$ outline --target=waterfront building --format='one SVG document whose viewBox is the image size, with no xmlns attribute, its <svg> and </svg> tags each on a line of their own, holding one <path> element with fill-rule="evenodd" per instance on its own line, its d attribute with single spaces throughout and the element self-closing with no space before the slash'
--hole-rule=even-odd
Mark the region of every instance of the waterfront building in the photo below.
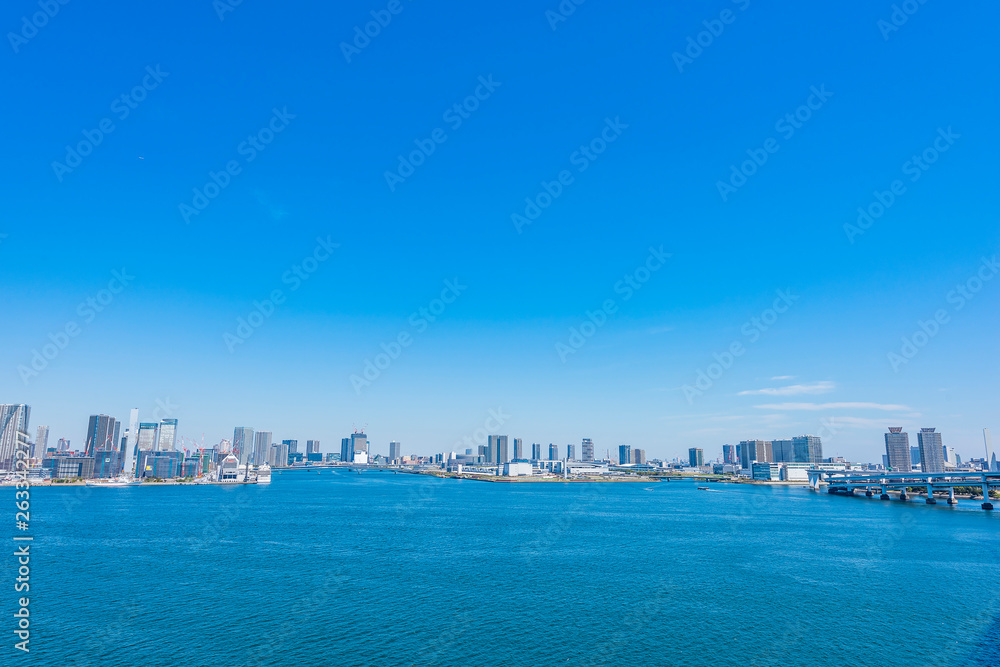
<svg viewBox="0 0 1000 667">
<path fill-rule="evenodd" d="M 782 465 L 774 462 L 752 462 L 752 478 L 756 481 L 779 481 L 781 476 L 781 471 Z"/>
<path fill-rule="evenodd" d="M 523 442 L 521 438 L 514 438 L 513 445 L 512 460 L 518 461 L 524 459 Z"/>
<path fill-rule="evenodd" d="M 265 462 L 269 458 L 272 442 L 272 432 L 264 431 L 256 431 L 254 435 L 254 445 L 251 463 L 259 465 Z"/>
<path fill-rule="evenodd" d="M 238 482 L 239 464 L 238 457 L 232 454 L 228 454 L 219 464 L 218 477 L 218 481 L 222 482 L 233 483 Z"/>
<path fill-rule="evenodd" d="M 42 469 L 49 471 L 48 475 L 50 479 L 72 479 L 76 478 L 89 479 L 93 477 L 94 461 L 94 457 L 81 457 L 61 456 L 42 459 Z"/>
<path fill-rule="evenodd" d="M 702 448 L 689 448 L 689 463 L 691 467 L 702 467 L 704 464 L 704 453 Z"/>
<path fill-rule="evenodd" d="M 627 445 L 620 445 L 618 449 L 619 449 L 619 455 L 618 459 L 619 465 L 624 465 L 632 463 L 631 446 L 626 444 Z"/>
<path fill-rule="evenodd" d="M 179 477 L 181 473 L 181 469 L 185 454 L 181 451 L 150 450 L 148 451 L 140 451 L 138 458 L 137 477 L 141 478 L 146 477 L 164 479 Z"/>
<path fill-rule="evenodd" d="M 286 439 L 288 440 L 283 440 L 281 444 L 287 445 L 287 449 L 290 455 L 298 452 L 297 447 L 297 439 Z"/>
<path fill-rule="evenodd" d="M 156 445 L 159 427 L 159 423 L 140 423 L 138 428 L 137 441 L 137 447 L 139 451 L 151 451 L 156 449 Z"/>
<path fill-rule="evenodd" d="M 752 464 L 755 462 L 770 462 L 773 460 L 772 445 L 771 441 L 757 440 L 746 440 L 740 442 L 740 459 L 741 467 L 745 470 L 752 470 Z"/>
<path fill-rule="evenodd" d="M 351 462 L 364 464 L 368 464 L 368 444 L 367 435 L 362 432 L 356 432 L 351 435 L 351 444 L 352 454 Z"/>
<path fill-rule="evenodd" d="M 310 454 L 320 453 L 320 440 L 306 440 L 306 452 L 307 456 Z"/>
<path fill-rule="evenodd" d="M 567 444 L 567 460 L 576 460 L 576 447 L 572 444 Z"/>
<path fill-rule="evenodd" d="M 887 466 L 901 472 L 912 472 L 913 468 L 913 460 L 910 455 L 910 435 L 903 432 L 903 426 L 889 426 L 889 432 L 885 434 L 885 455 L 889 462 Z"/>
<path fill-rule="evenodd" d="M 95 450 L 93 457 L 92 478 L 106 479 L 116 477 L 123 472 L 124 456 L 122 450 Z"/>
<path fill-rule="evenodd" d="M 504 435 L 488 435 L 487 454 L 489 462 L 494 464 L 501 465 L 509 461 L 508 450 L 508 436 Z"/>
<path fill-rule="evenodd" d="M 928 473 L 936 473 L 945 471 L 945 466 L 943 452 L 942 437 L 940 433 L 937 433 L 935 428 L 922 428 L 918 435 L 918 446 L 920 453 L 921 472 Z"/>
<path fill-rule="evenodd" d="M 632 462 L 637 465 L 646 465 L 646 454 L 644 449 L 635 448 L 632 453 L 633 457 Z"/>
<path fill-rule="evenodd" d="M 519 476 L 531 476 L 533 473 L 533 467 L 531 463 L 527 462 L 508 462 L 503 464 L 502 469 L 502 474 L 505 476 L 510 476 L 514 477 Z"/>
<path fill-rule="evenodd" d="M 33 459 L 37 455 L 43 455 L 47 448 L 48 437 L 49 433 L 49 427 L 47 426 L 41 425 L 37 427 L 35 442 L 31 454 Z"/>
<path fill-rule="evenodd" d="M 532 443 L 532 460 L 537 461 L 542 459 L 542 444 Z"/>
<path fill-rule="evenodd" d="M 254 429 L 250 427 L 236 427 L 234 430 L 234 437 L 232 443 L 232 452 L 238 459 L 241 464 L 246 464 L 252 455 L 254 433 Z"/>
<path fill-rule="evenodd" d="M 914 470 L 918 470 L 920 465 L 920 453 L 919 446 L 912 446 L 910 449 L 911 466 Z"/>
<path fill-rule="evenodd" d="M 19 441 L 23 442 L 27 437 L 18 435 L 28 433 L 28 426 L 30 415 L 30 406 L 23 404 L 1 404 L 0 409 L 0 467 L 10 470 L 14 470 L 15 453 Z"/>
<path fill-rule="evenodd" d="M 589 438 L 583 438 L 581 447 L 582 459 L 583 462 L 594 462 L 594 446 L 592 440 Z"/>
<path fill-rule="evenodd" d="M 550 442 L 549 449 L 549 460 L 555 461 L 559 460 L 559 456 L 558 452 L 559 450 L 558 445 L 552 444 Z"/>
<path fill-rule="evenodd" d="M 823 462 L 821 438 L 818 436 L 804 435 L 792 438 L 793 456 L 793 462 L 818 464 Z M 770 461 L 777 461 L 777 458 L 771 458 Z"/>
<path fill-rule="evenodd" d="M 162 419 L 160 425 L 157 449 L 161 451 L 176 451 L 177 427 L 178 419 Z"/>
<path fill-rule="evenodd" d="M 782 439 L 780 440 L 772 440 L 772 449 L 773 461 L 786 463 L 796 461 L 795 457 L 792 439 Z"/>
<path fill-rule="evenodd" d="M 390 463 L 399 463 L 401 459 L 401 443 L 397 441 L 391 441 L 389 444 L 389 459 Z"/>
<path fill-rule="evenodd" d="M 343 462 L 349 463 L 353 461 L 353 455 L 352 442 L 350 438 L 343 438 L 341 444 L 341 453 L 340 460 Z"/>
<path fill-rule="evenodd" d="M 723 464 L 734 464 L 738 461 L 737 454 L 737 449 L 735 445 L 725 444 L 723 447 Z"/>
<path fill-rule="evenodd" d="M 289 452 L 289 445 L 286 440 L 279 444 L 275 443 L 270 448 L 267 462 L 272 468 L 288 466 L 290 457 L 298 453 Z"/>
<path fill-rule="evenodd" d="M 100 449 L 115 449 L 118 444 L 118 424 L 116 419 L 107 415 L 90 415 L 85 445 L 85 456 L 92 456 L 94 451 Z"/>
</svg>

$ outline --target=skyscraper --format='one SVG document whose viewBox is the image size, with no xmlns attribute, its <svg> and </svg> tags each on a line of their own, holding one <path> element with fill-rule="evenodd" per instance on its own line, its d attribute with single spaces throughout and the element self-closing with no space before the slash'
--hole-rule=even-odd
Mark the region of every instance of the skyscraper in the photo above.
<svg viewBox="0 0 1000 667">
<path fill-rule="evenodd" d="M 558 445 L 552 444 L 550 442 L 549 449 L 549 460 L 559 460 Z"/>
<path fill-rule="evenodd" d="M 49 432 L 49 426 L 38 426 L 37 428 L 34 448 L 32 452 L 32 456 L 42 456 L 47 448 L 47 444 Z"/>
<path fill-rule="evenodd" d="M 516 437 L 513 441 L 513 454 L 512 458 L 515 460 L 521 460 L 524 458 L 523 443 L 522 439 Z"/>
<path fill-rule="evenodd" d="M 297 439 L 288 439 L 286 440 L 282 440 L 281 444 L 288 445 L 287 450 L 289 455 L 296 454 L 297 452 Z"/>
<path fill-rule="evenodd" d="M 582 439 L 582 460 L 585 462 L 594 462 L 594 446 L 592 441 L 589 437 Z"/>
<path fill-rule="evenodd" d="M 268 460 L 272 442 L 272 432 L 264 431 L 257 431 L 254 435 L 254 443 L 252 463 L 260 465 Z"/>
<path fill-rule="evenodd" d="M 26 435 L 19 437 L 19 433 L 27 433 L 30 414 L 30 407 L 25 404 L 1 404 L 0 409 L 0 465 L 8 470 L 14 470 L 15 452 L 19 441 L 27 441 Z"/>
<path fill-rule="evenodd" d="M 107 415 L 100 414 L 90 416 L 87 433 L 85 448 L 85 456 L 93 456 L 93 452 L 97 450 L 110 450 L 118 448 L 118 442 L 116 436 L 116 419 Z"/>
<path fill-rule="evenodd" d="M 792 462 L 817 464 L 823 461 L 821 440 L 820 436 L 805 435 L 792 438 L 792 443 L 794 459 Z M 777 461 L 776 457 L 771 459 L 771 461 Z"/>
<path fill-rule="evenodd" d="M 497 436 L 497 459 L 496 463 L 499 465 L 510 462 L 510 459 L 508 451 L 508 435 Z"/>
<path fill-rule="evenodd" d="M 232 444 L 232 452 L 238 459 L 240 464 L 246 464 L 252 456 L 254 433 L 254 429 L 250 427 L 236 427 L 234 430 L 234 436 Z"/>
<path fill-rule="evenodd" d="M 532 460 L 542 460 L 542 445 L 537 443 L 532 443 Z"/>
<path fill-rule="evenodd" d="M 130 417 L 129 426 L 126 432 L 123 461 L 123 473 L 127 476 L 135 476 L 136 452 L 138 440 L 139 418 L 139 412 L 137 407 L 130 410 Z"/>
<path fill-rule="evenodd" d="M 137 441 L 137 447 L 139 451 L 153 451 L 156 447 L 159 423 L 140 423 L 138 428 Z"/>
<path fill-rule="evenodd" d="M 889 427 L 888 433 L 884 434 L 886 453 L 889 467 L 900 472 L 912 472 L 912 462 L 910 454 L 910 447 L 908 441 L 908 433 L 902 431 L 902 427 Z"/>
<path fill-rule="evenodd" d="M 401 461 L 401 443 L 397 441 L 391 441 L 389 444 L 389 461 L 397 463 Z"/>
<path fill-rule="evenodd" d="M 702 449 L 698 448 L 689 448 L 689 463 L 691 467 L 700 467 L 704 465 L 704 453 Z"/>
<path fill-rule="evenodd" d="M 746 440 L 740 442 L 740 458 L 741 468 L 746 469 L 752 469 L 752 463 L 757 462 L 771 462 L 773 458 L 772 445 L 771 441 L 757 440 Z"/>
<path fill-rule="evenodd" d="M 637 465 L 644 465 L 646 462 L 646 454 L 644 449 L 636 448 L 632 452 L 632 462 Z"/>
<path fill-rule="evenodd" d="M 632 460 L 631 449 L 631 445 L 619 445 L 619 464 L 621 465 L 630 464 Z"/>
<path fill-rule="evenodd" d="M 368 443 L 366 434 L 362 432 L 356 432 L 351 435 L 352 462 L 364 463 L 368 463 Z"/>
<path fill-rule="evenodd" d="M 567 460 L 571 460 L 571 461 L 575 460 L 576 452 L 575 445 L 571 444 L 567 444 Z"/>
<path fill-rule="evenodd" d="M 940 433 L 937 433 L 935 428 L 922 428 L 918 435 L 918 444 L 920 452 L 921 466 L 921 471 L 925 473 L 936 473 L 945 471 L 942 444 L 942 437 Z"/>
<path fill-rule="evenodd" d="M 320 453 L 320 440 L 306 440 L 306 455 Z"/>
<path fill-rule="evenodd" d="M 341 444 L 341 462 L 349 463 L 353 461 L 353 455 L 352 440 L 349 438 L 343 438 Z"/>
<path fill-rule="evenodd" d="M 178 419 L 162 419 L 160 423 L 160 428 L 157 449 L 160 451 L 176 451 L 177 428 Z"/>
<path fill-rule="evenodd" d="M 725 444 L 723 447 L 723 464 L 733 464 L 737 463 L 737 449 L 735 445 Z"/>
<path fill-rule="evenodd" d="M 790 438 L 786 440 L 772 440 L 772 453 L 774 462 L 787 463 L 796 461 L 793 442 Z"/>
</svg>

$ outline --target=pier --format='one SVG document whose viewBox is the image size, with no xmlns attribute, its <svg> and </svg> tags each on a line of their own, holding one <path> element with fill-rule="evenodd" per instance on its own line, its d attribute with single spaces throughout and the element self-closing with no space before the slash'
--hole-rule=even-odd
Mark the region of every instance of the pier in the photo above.
<svg viewBox="0 0 1000 667">
<path fill-rule="evenodd" d="M 947 504 L 956 505 L 955 487 L 981 487 L 983 498 L 982 509 L 987 510 L 994 509 L 989 496 L 990 490 L 1000 490 L 1000 472 L 949 472 L 945 473 L 893 472 L 859 472 L 818 470 L 808 470 L 809 487 L 817 492 L 824 482 L 830 494 L 854 495 L 857 490 L 864 490 L 866 497 L 872 497 L 877 490 L 881 500 L 890 500 L 889 491 L 899 491 L 901 500 L 908 500 L 907 490 L 916 487 L 926 489 L 926 504 L 936 504 L 935 493 L 948 494 Z"/>
</svg>

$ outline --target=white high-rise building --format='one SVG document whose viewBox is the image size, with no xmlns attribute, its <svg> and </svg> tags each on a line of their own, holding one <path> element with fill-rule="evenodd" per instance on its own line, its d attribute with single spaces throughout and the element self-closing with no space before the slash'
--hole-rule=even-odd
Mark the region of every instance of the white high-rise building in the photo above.
<svg viewBox="0 0 1000 667">
<path fill-rule="evenodd" d="M 139 451 L 151 451 L 156 449 L 156 445 L 159 428 L 159 423 L 140 423 L 138 428 L 137 439 L 137 447 Z"/>
<path fill-rule="evenodd" d="M 124 475 L 129 476 L 134 476 L 135 472 L 135 453 L 137 448 L 139 423 L 139 412 L 137 407 L 130 410 L 130 417 L 128 429 L 126 433 L 126 440 L 124 456 L 123 471 Z"/>
<path fill-rule="evenodd" d="M 30 416 L 30 407 L 24 404 L 0 404 L 0 466 L 8 470 L 13 470 L 16 446 L 19 441 L 27 441 L 27 435 L 18 436 L 20 434 L 26 434 Z"/>
<path fill-rule="evenodd" d="M 234 437 L 232 443 L 232 453 L 238 458 L 241 465 L 246 463 L 252 456 L 254 429 L 250 427 L 236 427 L 234 430 Z"/>
<path fill-rule="evenodd" d="M 49 433 L 49 427 L 44 425 L 37 427 L 36 437 L 32 453 L 32 457 L 43 457 L 46 451 Z"/>
<path fill-rule="evenodd" d="M 162 419 L 160 424 L 158 444 L 157 449 L 161 451 L 175 451 L 176 447 L 177 429 L 178 419 Z"/>
<path fill-rule="evenodd" d="M 264 431 L 256 431 L 254 438 L 254 449 L 252 461 L 255 464 L 260 465 L 267 461 L 270 452 L 272 441 L 272 432 Z"/>
</svg>

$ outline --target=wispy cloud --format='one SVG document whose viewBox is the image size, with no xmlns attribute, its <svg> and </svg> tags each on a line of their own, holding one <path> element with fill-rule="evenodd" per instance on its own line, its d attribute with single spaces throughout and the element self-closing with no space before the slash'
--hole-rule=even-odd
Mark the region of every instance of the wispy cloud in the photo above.
<svg viewBox="0 0 1000 667">
<path fill-rule="evenodd" d="M 755 408 L 761 409 L 785 411 L 799 410 L 808 411 L 845 409 L 865 409 L 897 412 L 902 411 L 912 411 L 911 407 L 898 404 L 883 404 L 871 402 L 842 402 L 820 403 L 806 403 L 788 403 L 756 405 Z"/>
<path fill-rule="evenodd" d="M 756 395 L 779 396 L 788 396 L 804 394 L 818 394 L 827 393 L 833 391 L 836 387 L 835 383 L 830 381 L 821 381 L 808 384 L 799 384 L 773 388 L 766 388 L 741 391 L 737 395 Z"/>
<path fill-rule="evenodd" d="M 780 376 L 774 376 L 770 379 L 774 381 L 790 380 L 795 378 L 795 376 L 791 375 L 782 375 Z"/>
</svg>

